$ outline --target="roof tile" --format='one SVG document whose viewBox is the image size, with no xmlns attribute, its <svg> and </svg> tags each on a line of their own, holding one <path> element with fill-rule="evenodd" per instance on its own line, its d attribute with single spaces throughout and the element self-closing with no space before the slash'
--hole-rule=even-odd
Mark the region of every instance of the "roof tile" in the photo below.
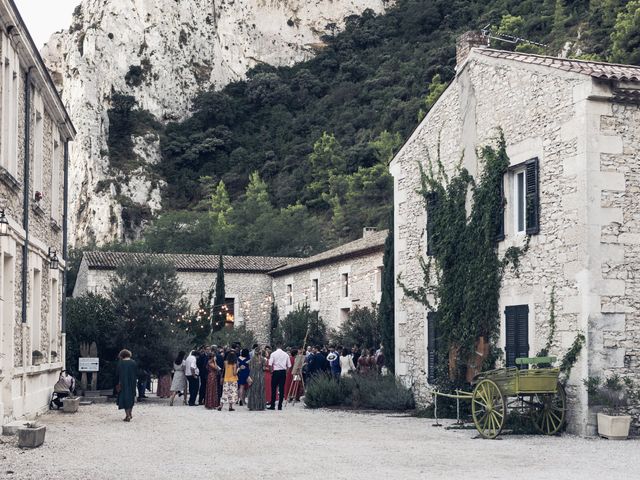
<svg viewBox="0 0 640 480">
<path fill-rule="evenodd" d="M 566 71 L 588 75 L 597 78 L 624 81 L 640 82 L 640 66 L 632 65 L 613 64 L 601 62 L 568 59 L 515 52 L 485 48 L 477 48 L 473 50 L 485 56 L 497 58 L 501 58 L 528 63 L 541 65 Z"/>
</svg>

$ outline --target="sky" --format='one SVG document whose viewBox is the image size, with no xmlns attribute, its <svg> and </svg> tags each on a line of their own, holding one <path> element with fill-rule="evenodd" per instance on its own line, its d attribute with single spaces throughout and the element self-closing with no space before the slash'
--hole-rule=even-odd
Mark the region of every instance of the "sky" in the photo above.
<svg viewBox="0 0 640 480">
<path fill-rule="evenodd" d="M 23 19 L 27 26 L 36 45 L 40 49 L 47 42 L 52 33 L 69 27 L 71 23 L 71 18 L 73 11 L 77 5 L 81 3 L 81 0 L 14 0 Z"/>
</svg>

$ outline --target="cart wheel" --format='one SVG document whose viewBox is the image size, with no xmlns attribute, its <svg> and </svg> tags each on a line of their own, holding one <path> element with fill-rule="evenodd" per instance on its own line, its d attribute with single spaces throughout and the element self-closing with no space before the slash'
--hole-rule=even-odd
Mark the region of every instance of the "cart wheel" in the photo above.
<svg viewBox="0 0 640 480">
<path fill-rule="evenodd" d="M 530 413 L 533 424 L 536 429 L 542 433 L 548 435 L 553 435 L 559 431 L 564 424 L 566 407 L 566 395 L 563 387 L 558 381 L 556 394 L 537 394 L 533 395 L 531 403 L 532 404 Z"/>
<path fill-rule="evenodd" d="M 476 428 L 482 437 L 492 439 L 499 435 L 505 423 L 506 411 L 506 403 L 505 398 L 497 384 L 493 381 L 489 379 L 484 379 L 477 384 L 474 389 L 472 399 L 472 415 Z"/>
</svg>

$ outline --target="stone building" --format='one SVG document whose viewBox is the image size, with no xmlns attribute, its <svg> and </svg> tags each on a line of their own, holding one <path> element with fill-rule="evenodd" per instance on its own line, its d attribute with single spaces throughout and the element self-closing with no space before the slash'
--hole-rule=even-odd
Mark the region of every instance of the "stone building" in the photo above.
<svg viewBox="0 0 640 480">
<path fill-rule="evenodd" d="M 41 58 L 12 0 L 0 0 L 0 53 L 3 60 L 0 75 L 0 300 L 0 424 L 37 413 L 47 407 L 50 394 L 64 363 L 65 347 L 63 317 L 63 273 L 66 248 L 66 216 L 68 142 L 74 138 L 75 131 Z"/>
<path fill-rule="evenodd" d="M 383 251 L 387 232 L 366 229 L 363 238 L 308 258 L 236 256 L 223 256 L 226 300 L 233 325 L 244 325 L 255 333 L 260 342 L 268 342 L 270 335 L 270 311 L 272 303 L 277 304 L 281 318 L 306 301 L 313 310 L 318 311 L 329 327 L 337 328 L 355 306 L 368 307 L 379 302 L 380 298 Z M 187 293 L 186 297 L 192 312 L 196 309 L 201 298 L 206 295 L 215 283 L 219 256 L 205 255 L 122 253 L 106 252 L 86 252 L 81 262 L 73 294 L 77 297 L 89 292 L 105 295 L 109 293 L 116 269 L 120 266 L 153 258 L 161 259 L 175 266 L 178 278 Z"/>
<path fill-rule="evenodd" d="M 157 254 L 98 252 L 86 252 L 82 259 L 73 293 L 74 297 L 90 292 L 105 295 L 109 294 L 116 269 L 121 266 L 134 263 L 141 263 L 151 258 L 160 259 L 176 267 L 178 280 L 186 291 L 186 298 L 192 311 L 197 309 L 200 299 L 206 296 L 215 283 L 220 257 L 211 255 L 169 254 Z M 275 257 L 223 256 L 226 302 L 229 309 L 228 321 L 236 326 L 244 325 L 255 333 L 261 342 L 266 342 L 269 337 L 268 319 L 272 301 L 272 280 L 269 274 L 270 271 L 286 264 L 291 258 Z"/>
<path fill-rule="evenodd" d="M 516 356 L 534 356 L 544 345 L 548 329 L 551 293 L 555 286 L 557 334 L 551 353 L 561 358 L 580 331 L 587 340 L 569 380 L 570 406 L 570 428 L 582 434 L 593 432 L 593 425 L 588 425 L 588 401 L 581 381 L 591 375 L 617 374 L 640 378 L 640 231 L 640 67 L 564 59 L 487 49 L 485 39 L 467 33 L 459 40 L 457 75 L 391 163 L 395 195 L 395 270 L 409 288 L 419 287 L 423 279 L 419 258 L 426 258 L 426 214 L 423 199 L 417 192 L 420 177 L 418 166 L 439 155 L 448 174 L 461 162 L 475 178 L 482 167 L 476 153 L 481 146 L 497 144 L 499 129 L 503 131 L 510 163 L 503 185 L 505 198 L 504 239 L 498 243 L 501 254 L 509 247 L 522 245 L 528 233 L 531 247 L 521 259 L 519 278 L 507 270 L 500 294 L 501 334 L 499 347 L 506 351 L 506 363 L 511 365 Z M 399 375 L 414 386 L 422 403 L 428 402 L 429 346 L 427 309 L 406 296 L 399 286 L 396 290 L 396 370 Z"/>
<path fill-rule="evenodd" d="M 357 307 L 369 307 L 380 302 L 384 244 L 388 231 L 365 230 L 362 238 L 314 256 L 296 261 L 269 272 L 273 278 L 273 293 L 281 316 L 286 315 L 299 306 L 306 304 L 313 310 L 317 310 L 328 327 L 337 329 L 346 318 L 351 310 Z"/>
</svg>

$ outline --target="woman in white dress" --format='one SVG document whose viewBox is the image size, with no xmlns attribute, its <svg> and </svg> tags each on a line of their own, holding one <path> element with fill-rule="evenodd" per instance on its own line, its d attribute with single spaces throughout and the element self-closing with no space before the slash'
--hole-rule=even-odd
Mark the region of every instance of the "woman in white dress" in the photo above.
<svg viewBox="0 0 640 480">
<path fill-rule="evenodd" d="M 186 364 L 185 359 L 185 351 L 180 351 L 173 364 L 174 375 L 172 381 L 170 389 L 171 390 L 170 405 L 173 406 L 175 397 L 178 393 L 182 394 L 185 404 L 187 403 L 186 396 L 186 386 L 187 382 L 185 372 L 185 368 Z"/>
<path fill-rule="evenodd" d="M 340 376 L 343 377 L 351 376 L 352 372 L 354 372 L 356 368 L 355 367 L 352 356 L 347 348 L 343 348 L 342 353 L 340 359 L 340 367 L 341 369 Z"/>
</svg>

